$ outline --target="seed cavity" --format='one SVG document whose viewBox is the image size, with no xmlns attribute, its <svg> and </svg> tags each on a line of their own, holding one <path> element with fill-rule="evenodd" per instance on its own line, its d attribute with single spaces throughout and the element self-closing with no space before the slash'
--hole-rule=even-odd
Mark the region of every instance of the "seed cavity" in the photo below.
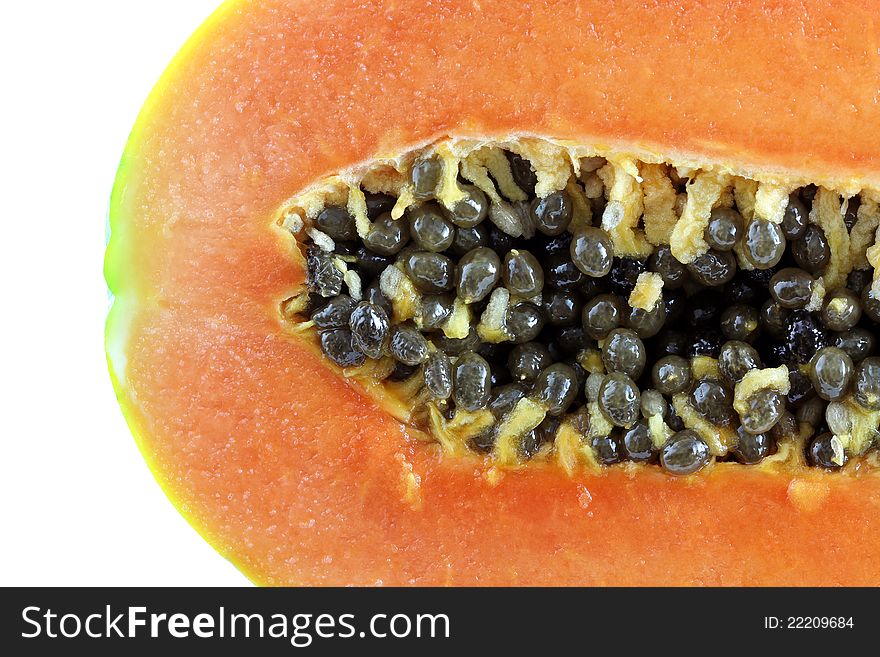
<svg viewBox="0 0 880 657">
<path fill-rule="evenodd" d="M 279 209 L 278 222 L 302 254 L 306 291 L 280 303 L 282 321 L 295 325 L 298 335 L 313 335 L 321 354 L 370 391 L 394 414 L 459 458 L 472 454 L 509 468 L 547 460 L 565 469 L 614 467 L 621 462 L 659 468 L 674 476 L 689 476 L 721 460 L 754 467 L 784 459 L 830 472 L 844 469 L 880 446 L 880 356 L 875 355 L 880 313 L 880 248 L 873 244 L 880 221 L 880 194 L 875 190 L 836 189 L 803 181 L 791 186 L 688 165 L 640 161 L 629 155 L 524 138 L 500 143 L 445 140 L 422 150 L 346 172 L 292 198 Z"/>
</svg>

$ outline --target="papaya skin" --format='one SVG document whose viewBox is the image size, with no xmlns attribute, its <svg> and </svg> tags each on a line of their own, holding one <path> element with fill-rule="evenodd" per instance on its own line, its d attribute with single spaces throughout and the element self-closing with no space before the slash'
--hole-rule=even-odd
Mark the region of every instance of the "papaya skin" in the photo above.
<svg viewBox="0 0 880 657">
<path fill-rule="evenodd" d="M 448 135 L 502 138 L 519 133 L 687 158 L 744 172 L 827 183 L 840 188 L 880 188 L 880 61 L 869 38 L 876 20 L 869 7 L 854 2 L 809 10 L 809 18 L 795 2 L 776 2 L 772 10 L 717 1 L 653 6 L 621 2 L 535 2 L 526 7 L 496 0 L 439 3 L 332 0 L 322 3 L 264 1 L 225 3 L 189 41 L 152 92 L 127 145 L 113 192 L 105 273 L 115 300 L 106 327 L 107 360 L 121 406 L 148 464 L 174 505 L 211 544 L 257 584 L 581 585 L 880 585 L 880 480 L 875 466 L 832 475 L 804 468 L 781 470 L 720 464 L 681 480 L 651 469 L 610 468 L 597 475 L 542 465 L 498 473 L 482 460 L 444 458 L 436 446 L 419 441 L 282 325 L 277 303 L 304 284 L 291 240 L 275 227 L 276 210 L 285 199 L 316 180 L 370 159 L 400 153 Z"/>
</svg>

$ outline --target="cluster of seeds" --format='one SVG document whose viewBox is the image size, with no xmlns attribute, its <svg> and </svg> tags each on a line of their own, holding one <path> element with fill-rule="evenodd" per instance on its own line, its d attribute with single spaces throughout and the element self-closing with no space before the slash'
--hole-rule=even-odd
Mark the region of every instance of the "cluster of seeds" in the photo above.
<svg viewBox="0 0 880 657">
<path fill-rule="evenodd" d="M 400 218 L 392 218 L 395 196 L 365 192 L 369 232 L 360 238 L 354 216 L 342 205 L 328 205 L 315 216 L 309 239 L 304 240 L 310 297 L 306 314 L 317 329 L 323 354 L 341 367 L 358 367 L 370 359 L 393 358 L 392 381 L 418 381 L 428 401 L 450 419 L 458 412 L 491 412 L 494 425 L 468 440 L 473 451 L 492 452 L 500 426 L 525 398 L 544 409 L 544 421 L 518 435 L 518 451 L 527 460 L 552 443 L 563 421 L 593 425 L 582 433 L 598 462 L 607 465 L 626 460 L 657 464 L 674 475 L 695 473 L 714 458 L 754 464 L 774 453 L 783 439 L 802 440 L 807 463 L 830 470 L 839 469 L 849 457 L 826 421 L 827 405 L 848 399 L 868 411 L 880 411 L 880 359 L 875 352 L 880 303 L 869 295 L 872 270 L 853 270 L 845 287 L 826 291 L 820 309 L 807 309 L 831 254 L 826 234 L 808 216 L 816 189 L 808 186 L 791 195 L 781 224 L 755 218 L 747 222 L 735 206 L 714 208 L 703 236 L 710 249 L 685 266 L 662 244 L 645 259 L 616 257 L 612 237 L 598 225 L 574 225 L 575 202 L 568 189 L 536 196 L 536 173 L 526 159 L 505 151 L 512 179 L 524 194 L 494 201 L 479 187 L 459 177 L 462 198 L 447 208 L 437 197 L 445 166 L 438 157 L 422 157 L 411 169 L 408 188 L 415 200 Z M 786 391 L 763 386 L 735 405 L 735 388 L 751 371 L 784 366 L 788 372 Z M 390 271 L 413 291 L 417 320 L 395 321 L 394 296 L 383 282 Z M 735 436 L 726 453 L 713 452 L 704 432 L 681 416 L 684 405 L 700 420 Z M 662 279 L 661 296 L 646 309 L 629 304 L 634 290 L 645 275 Z M 587 157 L 573 183 L 585 190 L 602 186 L 596 173 L 606 161 Z M 471 324 L 464 337 L 449 337 L 445 331 L 460 305 L 466 305 Z M 503 299 L 501 329 L 490 335 L 477 329 L 482 317 L 497 312 L 496 300 Z M 607 194 L 588 194 L 593 216 L 602 216 Z M 846 220 L 851 229 L 859 199 L 851 198 Z M 611 429 L 597 433 L 593 427 L 603 423 Z M 678 192 L 684 194 L 688 180 L 681 179 Z"/>
</svg>

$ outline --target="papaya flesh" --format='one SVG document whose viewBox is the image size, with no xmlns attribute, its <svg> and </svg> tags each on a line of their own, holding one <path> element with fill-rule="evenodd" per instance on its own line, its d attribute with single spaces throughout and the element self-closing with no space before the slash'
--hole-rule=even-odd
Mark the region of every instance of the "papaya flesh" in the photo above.
<svg viewBox="0 0 880 657">
<path fill-rule="evenodd" d="M 296 1 L 226 2 L 190 40 L 155 88 L 134 128 L 114 187 L 105 273 L 114 298 L 105 336 L 110 370 L 123 411 L 149 465 L 174 505 L 211 544 L 258 584 L 460 585 L 585 584 L 877 585 L 880 581 L 880 478 L 875 457 L 853 462 L 833 474 L 787 458 L 752 467 L 720 461 L 689 477 L 673 478 L 654 466 L 562 467 L 550 460 L 503 467 L 495 459 L 453 454 L 389 413 L 388 400 L 322 358 L 310 334 L 293 330 L 278 309 L 308 283 L 300 246 L 279 223 L 296 202 L 376 162 L 394 163 L 429 145 L 466 143 L 543 143 L 635 162 L 660 163 L 758 181 L 769 197 L 813 182 L 841 199 L 858 194 L 876 204 L 880 187 L 880 113 L 875 52 L 863 37 L 872 9 L 855 3 L 817 9 L 782 1 L 770 9 L 717 2 L 655 6 L 616 2 L 533 3 L 526 7 L 488 0 L 437 4 L 328 1 L 319 7 Z"/>
</svg>

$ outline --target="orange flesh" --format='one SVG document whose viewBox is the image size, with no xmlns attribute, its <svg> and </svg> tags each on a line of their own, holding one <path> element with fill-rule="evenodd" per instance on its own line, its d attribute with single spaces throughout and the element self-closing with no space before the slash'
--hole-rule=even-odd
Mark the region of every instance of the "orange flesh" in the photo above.
<svg viewBox="0 0 880 657">
<path fill-rule="evenodd" d="M 282 327 L 277 304 L 304 281 L 288 240 L 272 225 L 281 202 L 321 177 L 377 156 L 392 155 L 444 136 L 504 136 L 519 133 L 687 156 L 736 168 L 855 187 L 880 188 L 880 55 L 868 39 L 875 17 L 862 4 L 810 10 L 809 21 L 795 3 L 779 2 L 773 12 L 711 0 L 700 7 L 608 2 L 514 3 L 489 1 L 434 4 L 402 0 L 394 2 L 230 2 L 191 41 L 151 98 L 132 136 L 115 191 L 107 274 L 117 300 L 108 325 L 108 350 L 120 400 L 147 459 L 166 491 L 196 528 L 258 584 L 880 584 L 880 476 L 864 473 L 772 472 L 722 464 L 684 481 L 645 469 L 610 468 L 600 475 L 568 475 L 554 467 L 531 467 L 493 478 L 482 461 L 443 459 L 436 447 L 414 441 L 365 395 L 334 372 Z"/>
</svg>

